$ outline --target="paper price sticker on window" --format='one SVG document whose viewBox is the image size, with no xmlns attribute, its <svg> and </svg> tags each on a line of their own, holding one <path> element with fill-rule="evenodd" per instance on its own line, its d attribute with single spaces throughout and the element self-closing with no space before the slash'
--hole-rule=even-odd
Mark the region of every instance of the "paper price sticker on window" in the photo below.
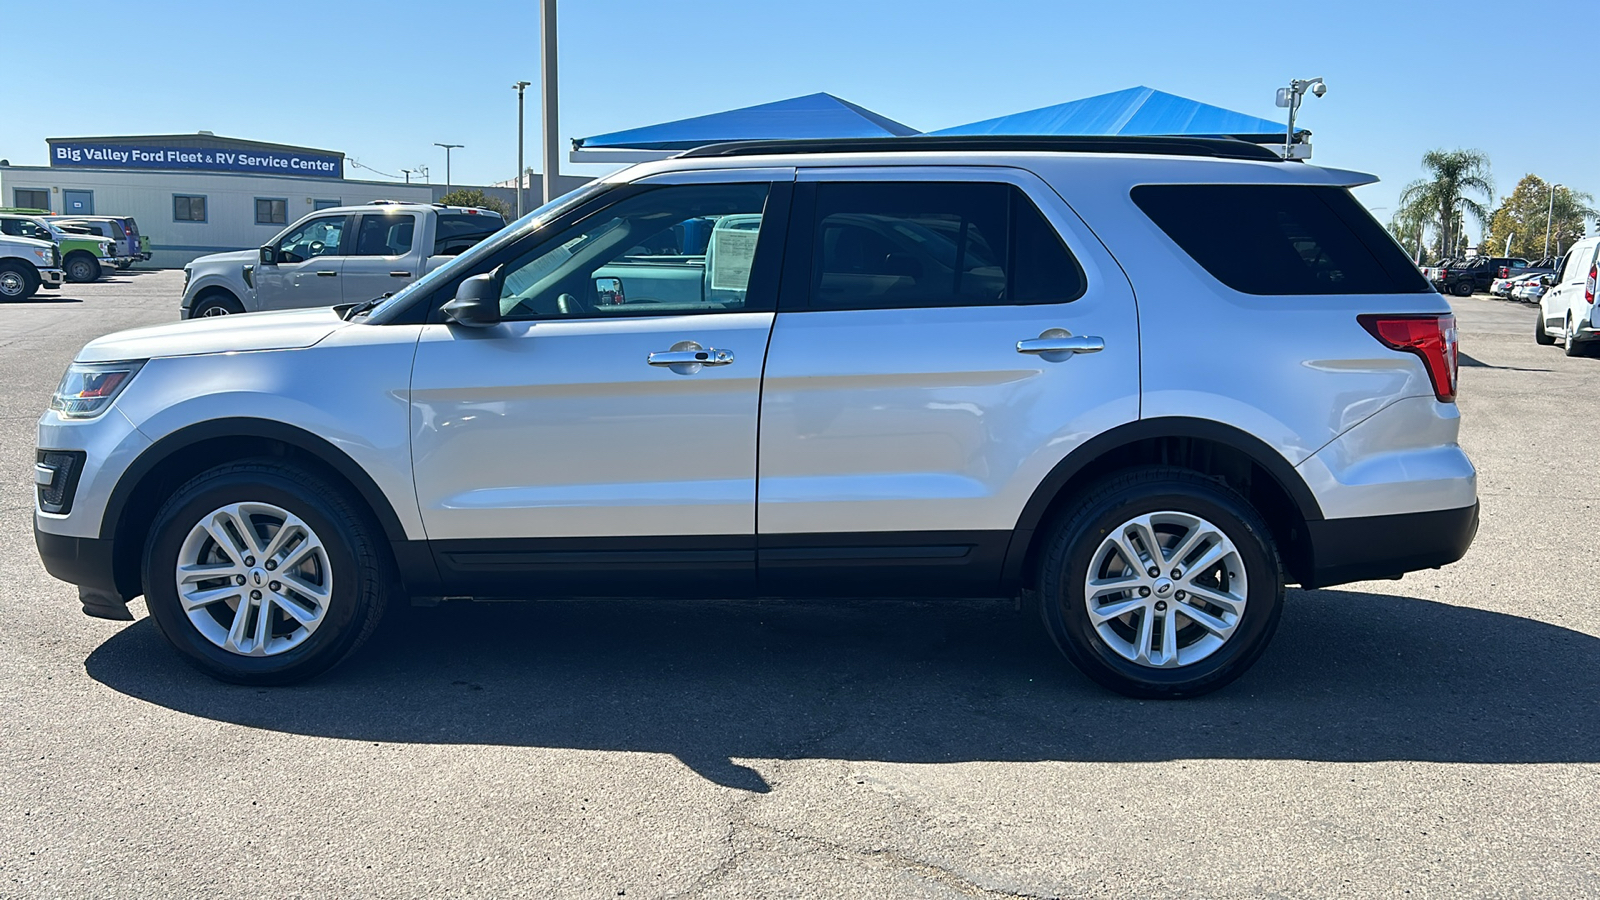
<svg viewBox="0 0 1600 900">
<path fill-rule="evenodd" d="M 743 292 L 747 290 L 759 235 L 760 215 L 731 215 L 719 220 L 713 232 L 708 257 L 711 288 L 717 290 Z"/>
</svg>

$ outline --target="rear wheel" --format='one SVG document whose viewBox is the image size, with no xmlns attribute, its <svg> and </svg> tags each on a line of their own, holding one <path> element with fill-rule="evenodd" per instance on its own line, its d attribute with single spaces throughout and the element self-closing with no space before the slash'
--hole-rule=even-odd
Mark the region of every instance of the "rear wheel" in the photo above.
<svg viewBox="0 0 1600 900">
<path fill-rule="evenodd" d="M 79 251 L 68 255 L 64 262 L 65 273 L 67 280 L 78 283 L 92 282 L 101 277 L 102 269 L 100 262 L 85 252 Z"/>
<path fill-rule="evenodd" d="M 1457 282 L 1452 288 L 1452 292 L 1455 296 L 1462 297 L 1467 297 L 1472 295 L 1474 290 L 1472 281 L 1463 280 Z"/>
<path fill-rule="evenodd" d="M 40 285 L 40 280 L 37 270 L 31 265 L 12 262 L 0 262 L 0 300 L 10 301 L 23 300 L 30 298 L 36 293 Z"/>
<path fill-rule="evenodd" d="M 1044 624 L 1056 644 L 1075 666 L 1099 684 L 1132 697 L 1175 698 L 1199 695 L 1224 686 L 1243 674 L 1260 656 L 1277 627 L 1284 588 L 1280 559 L 1264 521 L 1236 491 L 1188 470 L 1152 466 L 1115 475 L 1091 487 L 1080 502 L 1059 519 L 1042 549 L 1039 586 Z"/>
<path fill-rule="evenodd" d="M 1553 345 L 1555 341 L 1554 337 L 1548 334 L 1546 327 L 1544 316 L 1544 312 L 1542 306 L 1536 311 L 1535 324 L 1535 332 L 1534 336 L 1535 340 L 1538 345 L 1546 346 Z"/>
<path fill-rule="evenodd" d="M 229 464 L 200 474 L 178 489 L 156 515 L 145 551 L 143 582 L 148 609 L 165 637 L 192 664 L 220 680 L 257 685 L 293 683 L 322 673 L 354 652 L 376 628 L 394 581 L 378 527 L 350 495 L 313 473 L 285 463 L 264 461 Z"/>
</svg>

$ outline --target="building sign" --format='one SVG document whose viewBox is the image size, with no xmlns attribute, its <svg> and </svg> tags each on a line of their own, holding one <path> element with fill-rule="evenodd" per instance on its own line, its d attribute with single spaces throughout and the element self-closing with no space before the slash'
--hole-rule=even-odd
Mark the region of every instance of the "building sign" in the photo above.
<svg viewBox="0 0 1600 900">
<path fill-rule="evenodd" d="M 125 144 L 71 143 L 62 142 L 50 145 L 50 158 L 52 167 L 120 168 L 124 169 L 191 170 L 333 178 L 343 178 L 343 156 L 288 151 L 240 150 L 130 145 Z"/>
</svg>

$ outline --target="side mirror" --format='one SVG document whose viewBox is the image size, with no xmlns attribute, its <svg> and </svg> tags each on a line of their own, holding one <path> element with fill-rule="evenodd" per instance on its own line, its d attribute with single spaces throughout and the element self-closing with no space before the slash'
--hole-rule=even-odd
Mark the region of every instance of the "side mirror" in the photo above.
<svg viewBox="0 0 1600 900">
<path fill-rule="evenodd" d="M 487 273 L 469 277 L 462 282 L 454 298 L 442 307 L 448 321 L 465 326 L 482 328 L 496 325 L 501 321 L 500 304 L 500 290 L 498 279 L 492 274 Z"/>
<path fill-rule="evenodd" d="M 621 305 L 626 302 L 622 279 L 614 277 L 600 277 L 595 279 L 595 288 L 598 305 Z"/>
<path fill-rule="evenodd" d="M 276 251 L 271 245 L 260 247 L 260 264 L 268 266 L 276 265 L 277 261 L 277 255 Z"/>
</svg>

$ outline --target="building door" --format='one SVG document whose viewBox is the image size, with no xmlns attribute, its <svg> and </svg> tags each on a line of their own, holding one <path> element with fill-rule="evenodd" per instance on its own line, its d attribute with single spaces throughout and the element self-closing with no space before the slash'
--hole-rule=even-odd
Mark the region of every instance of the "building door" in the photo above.
<svg viewBox="0 0 1600 900">
<path fill-rule="evenodd" d="M 63 213 L 69 215 L 90 215 L 94 214 L 93 192 L 88 190 L 63 190 Z"/>
</svg>

